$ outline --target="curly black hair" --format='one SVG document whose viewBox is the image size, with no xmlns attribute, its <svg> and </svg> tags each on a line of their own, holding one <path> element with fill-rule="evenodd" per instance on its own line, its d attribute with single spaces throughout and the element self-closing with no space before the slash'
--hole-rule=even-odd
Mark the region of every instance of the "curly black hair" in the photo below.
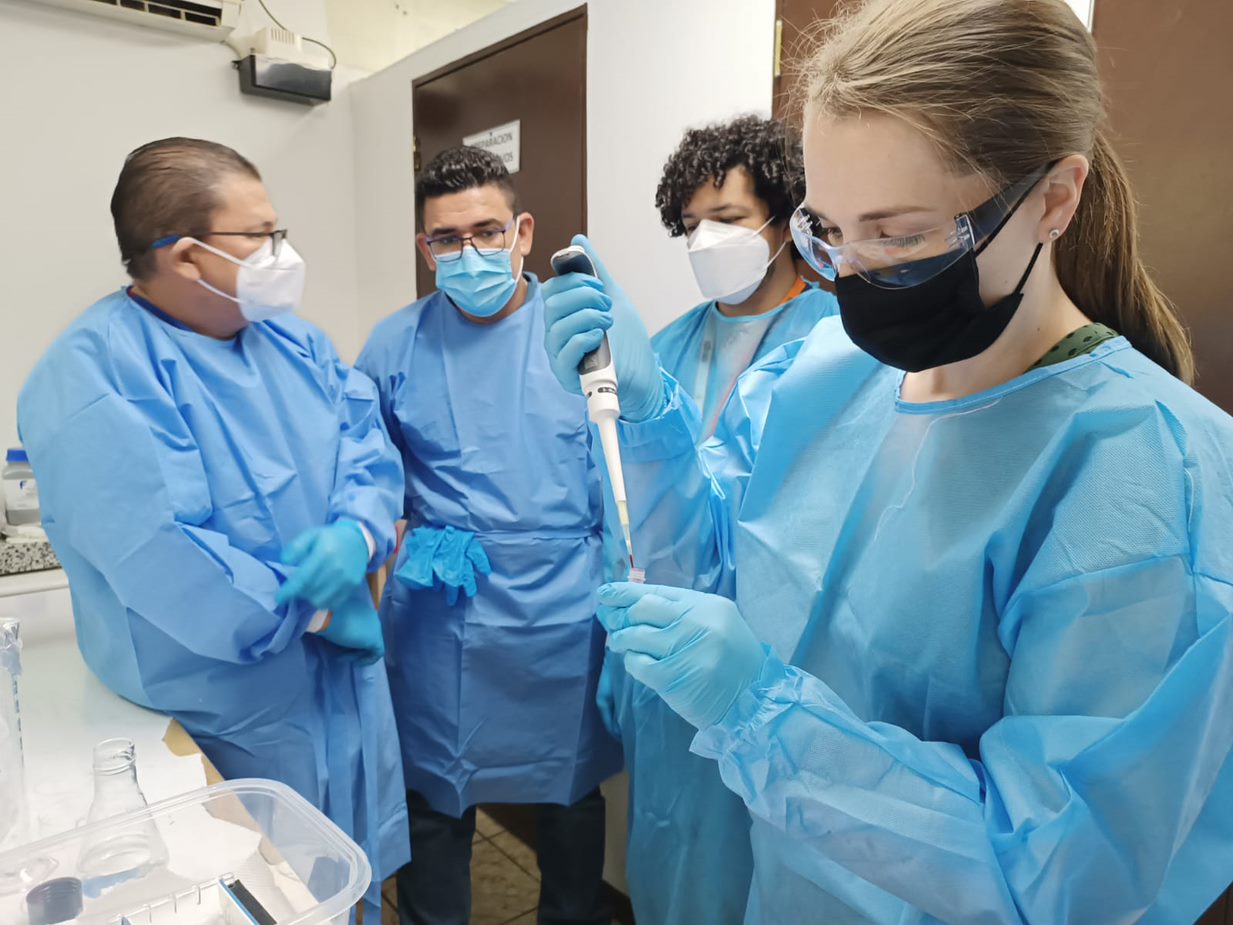
<svg viewBox="0 0 1233 925">
<path fill-rule="evenodd" d="M 689 130 L 667 162 L 654 200 L 662 222 L 674 238 L 687 232 L 680 215 L 695 192 L 708 182 L 721 187 L 729 170 L 738 166 L 745 167 L 753 181 L 755 194 L 766 204 L 774 225 L 786 222 L 804 197 L 804 168 L 799 140 L 780 121 L 748 115 L 727 122 Z"/>
<path fill-rule="evenodd" d="M 507 168 L 499 156 L 487 150 L 471 146 L 456 146 L 442 151 L 431 159 L 416 179 L 415 194 L 417 220 L 422 226 L 425 201 L 429 199 L 482 186 L 494 185 L 503 191 L 512 210 L 519 212 L 518 196 Z"/>
</svg>

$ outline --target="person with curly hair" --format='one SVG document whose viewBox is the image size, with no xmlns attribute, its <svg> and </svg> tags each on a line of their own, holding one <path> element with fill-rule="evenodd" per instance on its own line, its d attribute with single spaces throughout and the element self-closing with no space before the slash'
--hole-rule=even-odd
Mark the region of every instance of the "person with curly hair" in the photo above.
<svg viewBox="0 0 1233 925">
<path fill-rule="evenodd" d="M 805 194 L 801 146 L 779 121 L 750 115 L 688 131 L 667 162 L 655 197 L 663 223 L 673 237 L 686 236 L 690 261 L 706 301 L 681 316 L 652 339 L 662 368 L 690 392 L 703 416 L 702 439 L 711 434 L 740 373 L 782 345 L 806 336 L 820 319 L 838 313 L 835 296 L 799 276 L 788 221 Z M 622 741 L 631 784 L 627 878 L 637 921 L 648 923 L 704 922 L 713 925 L 743 922 L 752 871 L 748 810 L 721 781 L 714 763 L 691 754 L 689 745 L 697 731 L 647 688 L 627 675 L 620 657 L 609 656 L 600 679 L 598 702 L 610 731 Z"/>
<path fill-rule="evenodd" d="M 703 416 L 702 437 L 709 437 L 738 377 L 745 369 L 784 343 L 804 337 L 820 318 L 836 314 L 838 307 L 833 295 L 799 276 L 788 220 L 804 197 L 804 173 L 799 140 L 779 121 L 746 114 L 730 121 L 689 130 L 667 162 L 655 197 L 663 225 L 673 237 L 686 237 L 689 259 L 705 301 L 676 320 L 656 336 L 653 343 L 663 365 L 692 394 Z"/>
</svg>

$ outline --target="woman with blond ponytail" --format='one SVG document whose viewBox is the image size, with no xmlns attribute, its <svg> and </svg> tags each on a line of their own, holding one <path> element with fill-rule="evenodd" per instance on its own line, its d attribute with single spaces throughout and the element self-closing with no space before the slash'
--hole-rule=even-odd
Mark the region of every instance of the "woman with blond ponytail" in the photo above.
<svg viewBox="0 0 1233 925">
<path fill-rule="evenodd" d="M 679 385 L 656 368 L 628 303 L 612 279 L 563 278 L 548 285 L 548 351 L 567 373 L 606 330 L 619 371 L 622 406 L 643 411 L 621 431 L 636 551 L 651 583 L 601 588 L 599 616 L 630 673 L 700 731 L 692 743 L 751 810 L 754 868 L 746 923 L 1182 925 L 1196 921 L 1233 877 L 1233 420 L 1189 389 L 1193 365 L 1184 329 L 1138 259 L 1132 192 L 1107 137 L 1093 41 L 1063 0 L 868 0 L 831 28 L 805 70 L 803 127 L 807 191 L 792 223 L 797 249 L 835 284 L 842 320 L 829 319 L 743 376 L 713 441 L 695 451 L 696 411 Z"/>
</svg>

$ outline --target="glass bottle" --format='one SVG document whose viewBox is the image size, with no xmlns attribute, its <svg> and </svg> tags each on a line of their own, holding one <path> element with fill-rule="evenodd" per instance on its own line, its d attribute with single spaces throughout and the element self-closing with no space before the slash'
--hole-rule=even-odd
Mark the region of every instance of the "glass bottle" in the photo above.
<svg viewBox="0 0 1233 925">
<path fill-rule="evenodd" d="M 148 819 L 112 828 L 105 827 L 85 839 L 82 846 L 78 866 L 88 896 L 96 896 L 110 886 L 142 875 L 167 861 L 167 849 L 153 820 Z M 148 804 L 139 786 L 136 769 L 135 745 L 131 740 L 119 738 L 102 741 L 95 746 L 93 756 L 94 795 L 87 818 L 87 825 L 145 808 Z"/>
</svg>

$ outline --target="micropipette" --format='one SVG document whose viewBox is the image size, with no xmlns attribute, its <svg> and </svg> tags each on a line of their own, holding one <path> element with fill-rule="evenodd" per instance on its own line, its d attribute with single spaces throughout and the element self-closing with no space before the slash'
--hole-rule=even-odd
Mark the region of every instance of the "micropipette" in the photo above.
<svg viewBox="0 0 1233 925">
<path fill-rule="evenodd" d="M 621 526 L 627 546 L 632 569 L 634 561 L 627 500 L 617 433 L 617 423 L 620 413 L 617 389 L 618 380 L 606 334 L 599 347 L 584 356 L 578 367 L 582 390 L 587 400 L 588 414 L 597 427 Z M 597 277 L 593 263 L 585 250 L 576 244 L 555 252 L 550 261 L 554 274 L 579 273 Z"/>
</svg>

